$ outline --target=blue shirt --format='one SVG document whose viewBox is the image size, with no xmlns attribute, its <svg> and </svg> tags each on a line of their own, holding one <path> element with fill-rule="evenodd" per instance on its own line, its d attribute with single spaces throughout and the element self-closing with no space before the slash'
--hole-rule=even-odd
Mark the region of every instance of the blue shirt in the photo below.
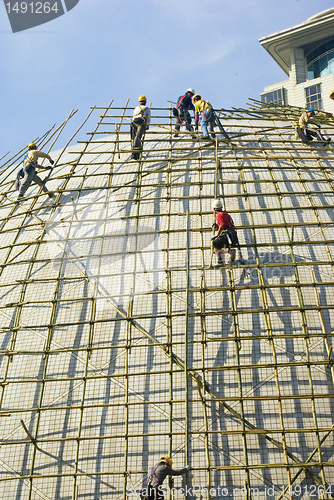
<svg viewBox="0 0 334 500">
<path fill-rule="evenodd" d="M 190 95 L 185 94 L 184 96 L 180 96 L 178 99 L 177 104 L 183 105 L 187 110 L 191 109 L 193 110 L 195 109 L 193 104 L 192 101 L 192 97 L 188 96 Z M 183 98 L 182 101 L 181 103 L 181 98 Z"/>
</svg>

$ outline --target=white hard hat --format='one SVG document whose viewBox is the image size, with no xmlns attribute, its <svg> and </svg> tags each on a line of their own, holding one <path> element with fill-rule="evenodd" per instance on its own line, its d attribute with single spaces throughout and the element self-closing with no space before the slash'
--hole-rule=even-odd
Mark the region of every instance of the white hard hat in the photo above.
<svg viewBox="0 0 334 500">
<path fill-rule="evenodd" d="M 186 92 L 190 92 L 194 94 L 195 94 L 195 90 L 192 88 L 188 88 Z"/>
<path fill-rule="evenodd" d="M 216 199 L 215 201 L 214 199 L 213 205 L 213 209 L 222 208 L 222 203 L 220 199 Z"/>
</svg>

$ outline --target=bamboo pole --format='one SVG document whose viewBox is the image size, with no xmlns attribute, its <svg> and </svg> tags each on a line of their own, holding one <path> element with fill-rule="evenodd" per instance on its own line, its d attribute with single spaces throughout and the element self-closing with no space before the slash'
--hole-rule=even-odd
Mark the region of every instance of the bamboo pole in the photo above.
<svg viewBox="0 0 334 500">
<path fill-rule="evenodd" d="M 185 442 L 184 446 L 185 452 L 185 461 L 186 465 L 189 465 L 189 432 L 190 428 L 189 409 L 189 405 L 188 398 L 189 400 L 188 371 L 188 342 L 189 320 L 189 310 L 190 290 L 189 292 L 190 284 L 190 263 L 189 240 L 189 215 L 187 210 L 186 215 L 186 285 L 186 303 L 185 307 L 184 348 L 184 375 L 185 411 Z M 188 484 L 188 478 L 186 474 L 185 481 L 186 487 Z"/>
</svg>

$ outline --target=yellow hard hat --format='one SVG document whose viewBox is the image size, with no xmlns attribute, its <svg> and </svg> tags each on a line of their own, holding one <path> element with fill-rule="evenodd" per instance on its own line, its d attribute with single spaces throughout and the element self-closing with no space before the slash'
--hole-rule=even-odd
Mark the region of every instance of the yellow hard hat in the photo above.
<svg viewBox="0 0 334 500">
<path fill-rule="evenodd" d="M 172 466 L 172 462 L 171 458 L 167 456 L 164 456 L 160 458 L 160 462 L 163 461 L 167 462 L 167 464 L 170 468 Z"/>
<path fill-rule="evenodd" d="M 332 90 L 329 94 L 329 98 L 334 100 L 334 90 Z"/>
<path fill-rule="evenodd" d="M 140 95 L 138 99 L 139 102 L 145 101 L 146 103 L 147 99 L 144 95 Z"/>
<path fill-rule="evenodd" d="M 201 95 L 197 94 L 196 93 L 193 97 L 192 101 L 193 101 L 194 104 L 197 100 L 201 100 Z"/>
<path fill-rule="evenodd" d="M 36 148 L 37 150 L 37 147 L 35 143 L 31 142 L 31 144 L 30 142 L 28 146 L 29 150 L 31 148 Z"/>
</svg>

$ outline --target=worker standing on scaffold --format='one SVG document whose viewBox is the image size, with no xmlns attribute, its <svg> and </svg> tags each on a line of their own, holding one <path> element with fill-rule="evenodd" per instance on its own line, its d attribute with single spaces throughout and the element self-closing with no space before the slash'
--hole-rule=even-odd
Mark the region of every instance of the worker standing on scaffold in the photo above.
<svg viewBox="0 0 334 500">
<path fill-rule="evenodd" d="M 189 110 L 195 110 L 194 106 L 192 102 L 192 98 L 196 91 L 192 88 L 188 88 L 185 94 L 179 97 L 177 103 L 176 108 L 173 108 L 173 113 L 176 118 L 177 124 L 176 123 L 175 128 L 178 132 L 184 121 L 187 130 L 191 132 L 193 131 L 193 127 L 191 125 L 191 118 Z M 178 137 L 179 134 L 175 134 L 175 137 Z M 196 139 L 195 134 L 192 138 Z"/>
<path fill-rule="evenodd" d="M 208 126 L 211 133 L 211 138 L 215 140 L 214 128 L 216 117 L 214 113 L 212 105 L 207 101 L 201 98 L 200 94 L 196 94 L 193 98 L 193 102 L 195 106 L 195 125 L 200 121 L 200 123 L 203 135 L 203 139 L 209 139 Z"/>
<path fill-rule="evenodd" d="M 145 133 L 149 128 L 151 121 L 151 113 L 149 107 L 146 106 L 147 98 L 143 95 L 138 97 L 139 105 L 134 110 L 133 116 L 133 120 L 130 126 L 130 131 L 132 143 L 132 149 L 135 150 L 133 154 L 134 159 L 139 159 L 139 155 L 142 148 L 142 139 Z"/>
<path fill-rule="evenodd" d="M 227 212 L 223 211 L 223 208 L 221 200 L 217 199 L 213 203 L 213 209 L 216 214 L 216 222 L 214 225 L 215 230 L 218 230 L 217 235 L 212 238 L 213 242 L 213 246 L 214 252 L 218 260 L 218 264 L 223 264 L 222 254 L 230 254 L 230 263 L 234 262 L 236 255 L 236 250 L 232 247 L 239 246 L 239 244 L 235 226 L 232 218 Z"/>
<path fill-rule="evenodd" d="M 187 474 L 185 473 L 192 468 L 189 466 L 179 470 L 172 469 L 172 462 L 171 458 L 167 456 L 162 456 L 158 464 L 150 468 L 147 484 L 147 491 L 143 490 L 141 497 L 142 499 L 151 500 L 164 500 L 162 485 L 164 481 L 167 476 L 177 476 Z"/>
<path fill-rule="evenodd" d="M 28 146 L 28 152 L 23 161 L 23 167 L 18 171 L 15 185 L 15 189 L 19 189 L 19 192 L 17 200 L 20 201 L 24 199 L 24 195 L 26 191 L 32 182 L 34 182 L 41 186 L 44 192 L 47 193 L 50 198 L 54 198 L 54 194 L 49 192 L 45 186 L 45 182 L 36 174 L 36 169 L 49 170 L 52 168 L 50 167 L 44 167 L 38 164 L 38 158 L 45 158 L 49 160 L 52 166 L 55 163 L 49 155 L 38 150 L 36 144 L 30 143 Z M 22 177 L 24 178 L 20 183 Z"/>
</svg>

